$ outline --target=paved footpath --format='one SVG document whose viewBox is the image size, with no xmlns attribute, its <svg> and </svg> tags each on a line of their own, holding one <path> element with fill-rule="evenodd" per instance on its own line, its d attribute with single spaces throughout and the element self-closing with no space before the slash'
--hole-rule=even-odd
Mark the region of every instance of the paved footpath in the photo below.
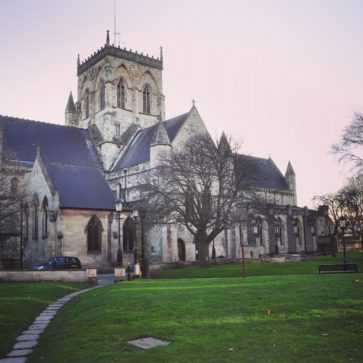
<svg viewBox="0 0 363 363">
<path fill-rule="evenodd" d="M 18 336 L 11 352 L 7 354 L 7 358 L 0 359 L 0 363 L 23 363 L 27 361 L 27 356 L 31 353 L 38 343 L 39 337 L 45 330 L 60 308 L 69 301 L 75 297 L 88 291 L 101 287 L 109 285 L 113 283 L 113 275 L 100 275 L 98 278 L 98 285 L 90 288 L 74 292 L 63 297 L 51 304 L 39 314 L 27 330 L 23 331 L 20 336 Z"/>
</svg>

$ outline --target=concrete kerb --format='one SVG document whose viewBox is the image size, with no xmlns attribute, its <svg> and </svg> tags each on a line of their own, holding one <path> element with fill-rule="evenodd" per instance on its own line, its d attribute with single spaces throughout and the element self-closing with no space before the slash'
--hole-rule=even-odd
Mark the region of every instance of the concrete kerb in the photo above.
<svg viewBox="0 0 363 363">
<path fill-rule="evenodd" d="M 71 293 L 59 299 L 55 302 L 47 306 L 35 319 L 31 325 L 18 336 L 11 352 L 8 353 L 6 358 L 0 359 L 0 363 L 25 363 L 28 355 L 33 352 L 33 348 L 35 348 L 38 343 L 39 336 L 43 332 L 62 306 L 75 297 L 79 295 L 97 288 L 111 284 L 107 280 L 105 283 L 82 290 Z"/>
</svg>

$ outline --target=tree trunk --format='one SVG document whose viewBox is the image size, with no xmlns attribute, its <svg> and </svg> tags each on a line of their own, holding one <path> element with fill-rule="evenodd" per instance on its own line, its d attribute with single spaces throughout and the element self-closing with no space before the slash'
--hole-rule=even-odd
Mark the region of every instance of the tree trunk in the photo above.
<svg viewBox="0 0 363 363">
<path fill-rule="evenodd" d="M 199 255 L 200 265 L 205 266 L 203 265 L 208 265 L 210 261 L 209 248 L 210 241 L 207 240 L 207 236 L 203 233 L 201 233 L 197 235 L 197 239 L 199 244 Z"/>
<path fill-rule="evenodd" d="M 200 246 L 200 261 L 201 265 L 208 265 L 210 261 L 209 250 L 209 243 L 208 243 L 205 241 L 201 241 Z"/>
</svg>

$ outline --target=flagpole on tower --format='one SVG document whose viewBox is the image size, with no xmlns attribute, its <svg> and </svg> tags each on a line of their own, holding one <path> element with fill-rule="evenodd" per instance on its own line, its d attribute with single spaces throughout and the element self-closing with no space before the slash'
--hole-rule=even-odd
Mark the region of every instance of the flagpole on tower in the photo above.
<svg viewBox="0 0 363 363">
<path fill-rule="evenodd" d="M 117 32 L 117 24 L 116 19 L 117 21 L 116 14 L 116 0 L 114 0 L 114 44 L 112 45 L 116 46 L 117 40 L 117 36 L 121 34 Z"/>
</svg>

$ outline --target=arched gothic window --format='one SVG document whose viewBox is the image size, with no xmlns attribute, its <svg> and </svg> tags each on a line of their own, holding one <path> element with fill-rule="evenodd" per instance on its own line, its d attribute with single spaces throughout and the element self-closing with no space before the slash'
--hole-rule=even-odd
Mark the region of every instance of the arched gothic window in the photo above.
<svg viewBox="0 0 363 363">
<path fill-rule="evenodd" d="M 84 97 L 84 109 L 85 119 L 89 118 L 90 102 L 90 96 L 89 91 L 90 90 L 86 89 Z"/>
<path fill-rule="evenodd" d="M 151 89 L 149 85 L 147 85 L 144 87 L 143 94 L 143 113 L 148 114 L 150 114 L 151 106 L 151 98 L 150 100 L 151 93 Z"/>
<path fill-rule="evenodd" d="M 302 243 L 301 238 L 301 233 L 300 222 L 298 218 L 295 218 L 293 222 L 293 228 L 296 240 L 297 243 L 300 244 Z"/>
<path fill-rule="evenodd" d="M 125 221 L 123 227 L 123 250 L 128 252 L 132 252 L 133 250 L 134 243 L 135 225 L 132 218 L 128 217 Z"/>
<path fill-rule="evenodd" d="M 123 79 L 120 79 L 118 83 L 117 84 L 117 107 L 122 108 L 124 109 L 126 106 L 126 88 L 125 83 Z"/>
<path fill-rule="evenodd" d="M 32 234 L 33 240 L 37 240 L 38 239 L 39 231 L 39 200 L 37 194 L 34 194 L 32 205 Z"/>
<path fill-rule="evenodd" d="M 11 186 L 10 184 L 11 193 L 12 195 L 16 195 L 18 191 L 18 186 L 19 182 L 18 178 L 15 177 L 11 179 Z"/>
<path fill-rule="evenodd" d="M 178 254 L 179 261 L 185 261 L 186 259 L 186 252 L 185 243 L 182 239 L 178 238 L 177 240 Z"/>
<path fill-rule="evenodd" d="M 116 136 L 120 136 L 121 134 L 121 127 L 120 123 L 115 123 L 115 134 Z"/>
<path fill-rule="evenodd" d="M 87 232 L 87 244 L 88 252 L 99 252 L 101 251 L 102 243 L 102 230 L 103 232 L 102 224 L 99 218 L 95 215 L 93 215 L 88 223 L 86 230 Z"/>
<path fill-rule="evenodd" d="M 46 239 L 48 236 L 48 202 L 47 197 L 44 197 L 42 204 L 42 235 L 43 239 Z"/>
<path fill-rule="evenodd" d="M 260 245 L 264 245 L 263 234 L 263 220 L 261 217 L 257 217 L 255 220 L 254 228 L 254 232 L 256 236 L 256 239 L 258 239 L 260 243 Z"/>
<path fill-rule="evenodd" d="M 274 220 L 275 227 L 275 232 L 276 240 L 281 246 L 283 243 L 283 223 L 280 217 L 279 217 Z"/>
<path fill-rule="evenodd" d="M 118 183 L 117 197 L 121 198 L 123 195 L 122 187 L 121 183 Z"/>
<path fill-rule="evenodd" d="M 106 107 L 105 106 L 106 90 L 104 82 L 102 80 L 100 88 L 100 110 L 102 110 Z"/>
</svg>

